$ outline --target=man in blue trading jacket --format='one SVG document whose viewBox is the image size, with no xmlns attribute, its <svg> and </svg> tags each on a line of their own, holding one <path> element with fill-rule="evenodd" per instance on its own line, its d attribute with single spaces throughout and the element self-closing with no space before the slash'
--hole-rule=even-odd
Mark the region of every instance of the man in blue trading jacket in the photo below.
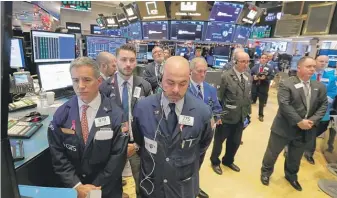
<svg viewBox="0 0 337 198">
<path fill-rule="evenodd" d="M 138 145 L 134 141 L 131 125 L 132 115 L 133 108 L 137 102 L 140 98 L 149 96 L 152 92 L 151 86 L 149 82 L 138 76 L 134 76 L 133 72 L 136 67 L 136 50 L 134 46 L 129 44 L 126 44 L 117 49 L 116 53 L 117 59 L 117 68 L 118 72 L 114 76 L 113 78 L 110 78 L 101 85 L 100 90 L 104 95 L 111 98 L 115 100 L 118 105 L 123 108 L 124 114 L 128 119 L 130 139 L 128 146 L 128 157 L 135 182 L 136 190 L 137 197 L 140 197 L 139 192 L 139 183 L 140 163 L 140 159 L 137 153 L 138 149 Z"/>
<path fill-rule="evenodd" d="M 257 96 L 259 99 L 259 113 L 258 113 L 260 122 L 263 122 L 263 118 L 264 116 L 263 111 L 268 95 L 270 82 L 274 77 L 274 70 L 272 66 L 268 64 L 267 63 L 268 60 L 267 55 L 263 54 L 260 58 L 260 63 L 254 66 L 251 70 L 251 74 L 253 78 L 252 89 L 252 94 L 251 92 L 252 98 L 252 103 L 255 104 L 257 100 Z"/>
<path fill-rule="evenodd" d="M 182 57 L 174 56 L 165 61 L 162 83 L 163 92 L 152 95 L 138 102 L 134 110 L 133 129 L 135 141 L 140 145 L 142 173 L 140 177 L 141 194 L 143 198 L 194 198 L 198 196 L 199 192 L 199 169 L 202 162 L 202 158 L 211 142 L 213 135 L 210 122 L 212 114 L 208 106 L 187 91 L 189 84 L 189 64 L 187 60 Z"/>
<path fill-rule="evenodd" d="M 324 55 L 323 55 L 316 57 L 316 71 L 312 77 L 311 80 L 316 80 L 323 83 L 326 87 L 327 88 L 328 108 L 325 115 L 319 123 L 315 130 L 316 130 L 316 135 L 313 140 L 312 143 L 309 148 L 305 151 L 304 155 L 307 160 L 310 164 L 315 164 L 315 162 L 313 158 L 313 155 L 315 151 L 316 145 L 316 137 L 320 136 L 321 134 L 327 130 L 329 124 L 330 118 L 330 112 L 332 103 L 337 93 L 336 80 L 336 78 L 333 71 L 329 71 L 325 70 L 329 62 L 329 57 Z"/>
<path fill-rule="evenodd" d="M 56 112 L 48 129 L 48 138 L 54 171 L 59 176 L 66 187 L 76 189 L 78 194 L 78 198 L 85 198 L 91 190 L 102 189 L 102 198 L 122 197 L 122 173 L 126 160 L 127 143 L 129 138 L 127 133 L 121 133 L 121 124 L 123 120 L 123 111 L 110 99 L 99 93 L 99 86 L 101 82 L 100 74 L 97 63 L 88 57 L 81 57 L 71 62 L 70 71 L 73 82 L 73 87 L 77 95 L 61 106 Z"/>
<path fill-rule="evenodd" d="M 189 91 L 195 96 L 209 106 L 213 114 L 219 114 L 222 110 L 222 108 L 218 100 L 217 95 L 217 90 L 206 82 L 204 81 L 206 76 L 207 70 L 207 64 L 206 60 L 202 57 L 198 57 L 191 60 L 190 64 L 191 78 L 190 80 Z M 204 191 L 200 189 L 199 197 L 203 198 L 207 198 L 208 196 Z M 216 124 L 218 125 L 222 123 L 221 120 L 220 116 L 216 116 Z"/>
</svg>

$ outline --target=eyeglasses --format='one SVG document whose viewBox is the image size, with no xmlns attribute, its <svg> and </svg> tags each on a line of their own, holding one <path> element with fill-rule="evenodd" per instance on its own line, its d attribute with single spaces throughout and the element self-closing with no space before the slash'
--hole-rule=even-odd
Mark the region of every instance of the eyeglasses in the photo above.
<svg viewBox="0 0 337 198">
<path fill-rule="evenodd" d="M 240 60 L 236 61 L 239 63 L 243 63 L 247 64 L 251 61 L 247 60 Z"/>
</svg>

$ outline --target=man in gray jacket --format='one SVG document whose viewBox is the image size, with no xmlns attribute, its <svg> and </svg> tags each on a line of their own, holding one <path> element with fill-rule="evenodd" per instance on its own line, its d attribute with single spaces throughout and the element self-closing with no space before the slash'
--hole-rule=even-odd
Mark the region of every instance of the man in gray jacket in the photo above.
<svg viewBox="0 0 337 198">
<path fill-rule="evenodd" d="M 222 75 L 222 79 L 219 96 L 223 109 L 222 124 L 217 126 L 214 138 L 213 148 L 211 158 L 210 158 L 214 172 L 220 175 L 222 174 L 219 157 L 221 153 L 224 140 L 227 139 L 226 144 L 226 151 L 225 155 L 222 159 L 222 164 L 239 173 L 240 168 L 233 163 L 235 155 L 240 145 L 243 129 L 243 125 L 246 118 L 251 112 L 251 75 L 246 71 L 249 64 L 249 55 L 244 52 L 236 53 L 233 61 L 234 67 L 226 71 Z"/>
<path fill-rule="evenodd" d="M 314 59 L 310 57 L 303 57 L 298 62 L 297 71 L 297 75 L 289 78 L 279 84 L 278 97 L 279 108 L 271 128 L 271 133 L 266 151 L 263 160 L 261 171 L 261 182 L 265 185 L 269 185 L 269 178 L 273 172 L 275 163 L 278 156 L 285 146 L 288 145 L 288 153 L 285 162 L 285 177 L 288 181 L 296 190 L 300 191 L 303 189 L 297 180 L 297 174 L 299 169 L 301 158 L 308 143 L 314 139 L 315 133 L 315 128 L 325 114 L 327 109 L 327 92 L 324 84 L 319 82 L 310 80 L 311 76 L 314 75 L 316 63 Z"/>
</svg>

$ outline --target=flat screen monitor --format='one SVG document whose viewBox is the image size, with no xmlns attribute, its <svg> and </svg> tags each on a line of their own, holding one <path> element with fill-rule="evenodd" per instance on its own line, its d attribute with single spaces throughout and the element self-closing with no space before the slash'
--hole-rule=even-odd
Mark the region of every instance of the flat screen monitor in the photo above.
<svg viewBox="0 0 337 198">
<path fill-rule="evenodd" d="M 226 64 L 227 62 L 228 64 L 229 57 L 227 56 L 213 56 L 214 58 L 213 68 L 222 69 L 223 69 L 223 68 Z"/>
<path fill-rule="evenodd" d="M 61 1 L 61 8 L 64 9 L 69 9 L 79 11 L 91 11 L 91 1 Z"/>
<path fill-rule="evenodd" d="M 55 90 L 71 87 L 72 85 L 72 81 L 70 71 L 69 72 L 70 67 L 70 63 L 48 63 L 46 64 L 38 64 L 38 68 L 41 87 L 46 91 Z"/>
<path fill-rule="evenodd" d="M 12 38 L 11 41 L 11 50 L 10 63 L 10 67 L 14 69 L 19 68 L 25 67 L 25 59 L 23 45 L 23 39 L 17 38 Z"/>
<path fill-rule="evenodd" d="M 49 32 L 35 31 L 33 30 L 31 34 L 32 38 L 32 44 L 34 61 L 35 63 L 48 62 L 71 61 L 75 59 L 75 51 L 76 39 L 75 34 L 69 34 Z"/>
<path fill-rule="evenodd" d="M 188 47 L 186 46 L 181 46 L 177 45 L 175 51 L 175 55 L 178 56 L 184 56 L 187 52 L 188 54 Z"/>
<path fill-rule="evenodd" d="M 86 39 L 86 46 L 87 56 L 93 59 L 96 59 L 97 55 L 101 52 L 108 52 L 112 54 L 115 54 L 117 49 L 118 48 L 123 45 L 126 44 L 126 38 L 114 37 L 93 36 L 87 36 Z"/>
<path fill-rule="evenodd" d="M 146 40 L 165 40 L 169 39 L 168 36 L 168 21 L 155 21 L 151 22 L 143 22 L 143 38 Z"/>
<path fill-rule="evenodd" d="M 129 25 L 126 29 L 127 29 L 127 38 L 134 40 L 141 40 L 143 39 L 142 30 L 142 26 L 141 22 L 135 22 L 137 23 L 133 23 Z"/>
<path fill-rule="evenodd" d="M 142 21 L 152 21 L 163 20 L 167 20 L 167 14 L 166 10 L 165 3 L 164 1 L 137 1 L 136 3 L 138 7 Z"/>
<path fill-rule="evenodd" d="M 97 25 L 91 24 L 90 27 L 90 33 L 93 34 L 98 34 L 98 35 L 102 34 L 102 32 L 101 27 Z"/>
<path fill-rule="evenodd" d="M 256 26 L 252 28 L 252 32 L 250 38 L 254 39 L 263 38 L 269 38 L 271 35 L 271 26 L 267 26 L 269 25 L 265 26 Z"/>
<path fill-rule="evenodd" d="M 250 34 L 250 28 L 248 27 L 238 25 L 236 28 L 235 35 L 234 33 L 233 43 L 245 45 Z"/>
<path fill-rule="evenodd" d="M 208 22 L 207 30 L 206 32 L 205 41 L 224 42 L 232 42 L 235 30 L 235 25 L 233 24 L 226 23 L 222 22 L 218 22 L 212 21 L 214 22 Z"/>
<path fill-rule="evenodd" d="M 200 21 L 171 21 L 171 40 L 189 40 L 198 41 L 202 40 L 204 26 L 204 22 Z"/>
<path fill-rule="evenodd" d="M 122 35 L 122 29 L 106 29 L 101 31 L 104 33 L 101 35 L 110 36 L 121 37 Z"/>
<path fill-rule="evenodd" d="M 243 4 L 230 3 L 228 2 L 216 1 L 213 6 L 212 10 L 209 17 L 209 21 L 220 21 L 230 23 L 235 23 L 238 17 L 242 10 L 243 6 Z"/>
<path fill-rule="evenodd" d="M 207 1 L 171 1 L 170 10 L 171 20 L 190 20 L 203 21 L 207 21 L 212 7 Z"/>
<path fill-rule="evenodd" d="M 137 52 L 137 60 L 139 61 L 143 61 L 147 60 L 148 45 L 144 44 L 140 44 L 138 47 Z"/>
<path fill-rule="evenodd" d="M 213 51 L 213 55 L 216 56 L 224 56 L 229 57 L 230 51 L 230 46 L 228 45 L 226 46 L 218 46 L 214 47 Z"/>
</svg>

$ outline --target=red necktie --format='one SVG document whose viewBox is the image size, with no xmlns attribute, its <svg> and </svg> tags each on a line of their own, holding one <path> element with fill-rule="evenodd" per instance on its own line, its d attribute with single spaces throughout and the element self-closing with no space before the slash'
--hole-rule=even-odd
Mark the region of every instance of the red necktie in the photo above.
<svg viewBox="0 0 337 198">
<path fill-rule="evenodd" d="M 263 72 L 263 66 L 260 66 L 259 71 L 259 72 Z"/>
<path fill-rule="evenodd" d="M 83 105 L 82 108 L 81 123 L 82 134 L 85 145 L 86 143 L 88 138 L 89 132 L 89 130 L 87 118 L 87 112 L 86 112 L 89 107 L 88 105 Z"/>
<path fill-rule="evenodd" d="M 319 72 L 317 75 L 317 81 L 319 81 L 320 83 L 321 78 L 321 74 Z"/>
</svg>

